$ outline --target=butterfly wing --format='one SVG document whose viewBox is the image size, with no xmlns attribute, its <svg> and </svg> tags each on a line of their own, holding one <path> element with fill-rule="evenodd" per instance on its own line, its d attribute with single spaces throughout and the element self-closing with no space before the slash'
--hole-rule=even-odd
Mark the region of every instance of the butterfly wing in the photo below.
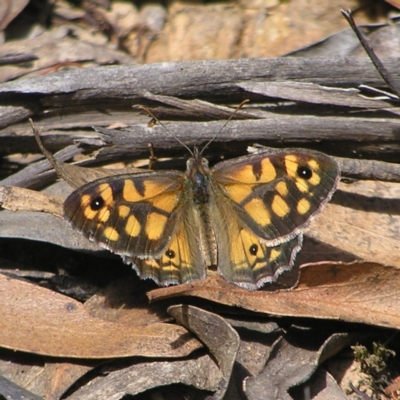
<svg viewBox="0 0 400 400">
<path fill-rule="evenodd" d="M 213 226 L 219 227 L 215 231 L 218 248 L 218 271 L 224 278 L 250 290 L 258 289 L 266 282 L 274 282 L 282 272 L 292 268 L 295 258 L 302 245 L 302 230 L 331 198 L 339 179 L 339 169 L 337 163 L 329 157 L 319 152 L 297 149 L 292 151 L 287 150 L 270 150 L 220 163 L 213 168 L 213 191 L 215 200 L 210 209 Z"/>
<path fill-rule="evenodd" d="M 160 257 L 152 258 L 125 258 L 125 261 L 131 262 L 138 273 L 142 277 L 150 277 L 160 284 L 165 285 L 184 283 L 196 280 L 205 279 L 206 275 L 206 263 L 201 248 L 200 238 L 198 234 L 198 225 L 189 222 L 194 220 L 190 215 L 194 210 L 186 205 L 181 211 L 181 217 L 167 249 L 162 253 Z"/>
<path fill-rule="evenodd" d="M 179 212 L 182 175 L 178 172 L 171 171 L 160 174 L 147 173 L 135 175 L 131 174 L 112 176 L 94 181 L 75 190 L 66 200 L 64 204 L 64 215 L 71 223 L 73 227 L 80 231 L 83 235 L 116 253 L 122 255 L 152 256 L 161 254 L 167 246 L 174 229 Z"/>
<path fill-rule="evenodd" d="M 215 235 L 218 246 L 218 273 L 227 280 L 249 290 L 254 290 L 261 287 L 267 282 L 274 282 L 283 272 L 292 268 L 297 253 L 301 250 L 302 242 L 302 235 L 300 232 L 297 236 L 282 243 L 272 246 L 253 233 L 248 227 L 244 225 L 230 202 L 220 194 L 216 194 L 216 198 L 221 197 L 211 205 L 211 220 L 213 225 L 218 227 L 215 231 Z"/>
<path fill-rule="evenodd" d="M 224 193 L 227 201 L 231 204 L 242 223 L 252 232 L 271 246 L 283 243 L 298 235 L 331 198 L 336 188 L 340 176 L 338 164 L 331 158 L 319 152 L 308 150 L 295 149 L 273 150 L 268 149 L 255 154 L 219 163 L 213 168 L 213 179 L 219 190 Z"/>
<path fill-rule="evenodd" d="M 187 223 L 189 210 L 189 199 L 182 198 L 183 173 L 176 171 L 165 171 L 165 172 L 119 175 L 97 180 L 81 187 L 73 192 L 64 202 L 64 215 L 71 225 L 85 236 L 124 258 L 126 262 L 131 263 L 142 278 L 151 278 L 163 285 L 205 278 L 205 266 L 193 226 Z"/>
</svg>

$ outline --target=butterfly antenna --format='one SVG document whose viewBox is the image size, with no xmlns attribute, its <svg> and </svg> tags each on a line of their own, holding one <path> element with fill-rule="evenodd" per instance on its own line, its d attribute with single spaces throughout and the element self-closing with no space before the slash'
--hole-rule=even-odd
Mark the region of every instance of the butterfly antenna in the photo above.
<svg viewBox="0 0 400 400">
<path fill-rule="evenodd" d="M 247 103 L 250 101 L 248 100 L 244 100 L 239 104 L 233 112 L 228 119 L 212 138 L 210 139 L 202 149 L 200 152 L 200 155 L 202 155 L 204 151 L 215 139 L 220 133 L 227 125 L 233 118 L 238 111 L 239 110 Z"/>
<path fill-rule="evenodd" d="M 155 116 L 153 112 L 146 107 L 141 105 L 138 107 L 140 108 L 150 115 L 154 121 L 155 120 L 158 123 L 168 132 L 185 148 L 188 150 L 191 155 L 192 157 L 193 155 L 193 151 L 182 141 L 168 129 L 166 125 L 165 125 Z"/>
</svg>

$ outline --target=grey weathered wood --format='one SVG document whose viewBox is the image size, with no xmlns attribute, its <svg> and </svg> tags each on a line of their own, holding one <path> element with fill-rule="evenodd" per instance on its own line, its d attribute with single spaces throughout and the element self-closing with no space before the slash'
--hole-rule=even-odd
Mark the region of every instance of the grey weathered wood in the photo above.
<svg viewBox="0 0 400 400">
<path fill-rule="evenodd" d="M 176 62 L 152 64 L 137 66 L 120 66 L 98 67 L 65 71 L 37 78 L 33 78 L 5 83 L 0 86 L 0 100 L 8 94 L 58 95 L 53 99 L 60 105 L 73 101 L 84 101 L 101 98 L 122 98 L 133 100 L 141 98 L 143 89 L 153 93 L 186 97 L 202 97 L 227 95 L 240 93 L 235 82 L 252 80 L 259 81 L 285 81 L 290 80 L 315 83 L 323 85 L 345 87 L 355 87 L 361 83 L 372 85 L 386 86 L 369 60 L 364 58 L 305 58 L 287 57 L 285 58 L 221 60 L 213 60 L 189 62 Z M 392 58 L 381 60 L 393 74 L 395 79 L 400 79 L 400 60 Z M 44 101 L 43 105 L 50 105 L 48 101 Z"/>
<path fill-rule="evenodd" d="M 274 59 L 248 59 L 165 63 L 137 66 L 102 67 L 64 71 L 44 76 L 0 84 L 0 153 L 38 152 L 27 118 L 30 115 L 41 129 L 45 145 L 53 152 L 76 142 L 86 143 L 89 149 L 94 149 L 90 144 L 105 145 L 87 164 L 112 162 L 121 159 L 148 158 L 148 144 L 153 143 L 157 156 L 182 154 L 189 155 L 175 137 L 190 147 L 203 145 L 217 133 L 217 137 L 207 152 L 227 157 L 246 153 L 246 146 L 255 143 L 281 147 L 300 146 L 311 146 L 333 155 L 343 156 L 367 154 L 381 160 L 393 160 L 392 154 L 400 149 L 398 138 L 400 131 L 399 108 L 396 101 L 368 99 L 361 96 L 358 86 L 362 84 L 388 89 L 369 60 L 364 58 L 286 58 Z M 400 79 L 400 59 L 382 60 L 396 79 Z M 163 125 L 147 126 L 151 118 L 140 106 L 144 105 L 163 121 Z M 238 103 L 244 99 L 251 100 L 233 115 L 233 120 L 225 124 Z M 231 109 L 222 105 L 231 104 Z"/>
</svg>

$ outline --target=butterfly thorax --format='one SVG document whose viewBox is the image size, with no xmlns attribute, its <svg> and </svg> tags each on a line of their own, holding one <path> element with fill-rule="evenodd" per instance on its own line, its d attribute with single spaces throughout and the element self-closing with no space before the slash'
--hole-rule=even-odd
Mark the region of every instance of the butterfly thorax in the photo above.
<svg viewBox="0 0 400 400">
<path fill-rule="evenodd" d="M 188 160 L 187 165 L 187 184 L 189 188 L 193 195 L 193 200 L 197 206 L 206 205 L 209 201 L 210 192 L 209 187 L 210 170 L 208 166 L 208 161 L 204 158 L 201 157 L 196 147 L 194 150 L 194 157 Z"/>
<path fill-rule="evenodd" d="M 189 159 L 187 163 L 186 180 L 186 184 L 187 192 L 190 193 L 189 197 L 193 202 L 194 208 L 193 210 L 197 227 L 199 233 L 200 243 L 207 265 L 216 265 L 217 248 L 214 230 L 210 221 L 210 217 L 211 185 L 211 173 L 207 159 L 202 157 L 197 148 L 194 149 L 193 157 Z"/>
</svg>

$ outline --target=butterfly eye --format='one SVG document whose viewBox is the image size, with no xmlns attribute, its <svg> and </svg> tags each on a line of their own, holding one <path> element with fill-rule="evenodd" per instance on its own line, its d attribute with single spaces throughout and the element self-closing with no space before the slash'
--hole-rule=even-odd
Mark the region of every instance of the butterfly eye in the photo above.
<svg viewBox="0 0 400 400">
<path fill-rule="evenodd" d="M 99 196 L 92 200 L 90 204 L 90 207 L 92 211 L 97 211 L 101 209 L 104 205 L 105 203 L 103 198 Z"/>
<path fill-rule="evenodd" d="M 312 169 L 306 166 L 299 166 L 297 170 L 297 175 L 301 178 L 307 180 L 309 180 L 312 176 L 313 172 Z"/>
<path fill-rule="evenodd" d="M 258 245 L 254 244 L 250 246 L 249 250 L 251 255 L 255 256 L 256 254 L 257 256 L 258 249 Z"/>
<path fill-rule="evenodd" d="M 173 259 L 175 256 L 175 252 L 172 250 L 170 249 L 165 252 L 167 253 L 165 253 L 168 258 Z"/>
</svg>

